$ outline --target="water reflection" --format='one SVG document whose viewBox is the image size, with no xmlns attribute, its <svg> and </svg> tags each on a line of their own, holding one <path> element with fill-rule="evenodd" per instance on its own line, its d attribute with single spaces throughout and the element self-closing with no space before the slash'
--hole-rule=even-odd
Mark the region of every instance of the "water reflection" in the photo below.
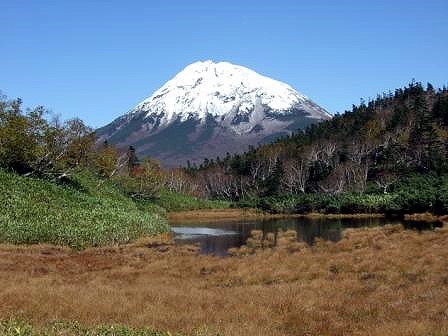
<svg viewBox="0 0 448 336">
<path fill-rule="evenodd" d="M 218 255 L 222 256 L 227 255 L 227 249 L 234 247 L 238 247 L 245 243 L 253 229 L 262 230 L 265 234 L 271 232 L 276 233 L 280 229 L 284 230 L 291 229 L 297 231 L 298 239 L 312 245 L 316 238 L 320 238 L 332 241 L 339 241 L 342 237 L 342 232 L 345 228 L 370 227 L 388 224 L 403 224 L 406 228 L 422 230 L 425 229 L 432 229 L 437 223 L 407 222 L 396 219 L 371 218 L 355 219 L 302 218 L 288 218 L 286 219 L 254 220 L 240 221 L 197 223 L 180 223 L 173 224 L 172 229 L 176 243 L 181 244 L 199 244 L 201 253 Z"/>
</svg>

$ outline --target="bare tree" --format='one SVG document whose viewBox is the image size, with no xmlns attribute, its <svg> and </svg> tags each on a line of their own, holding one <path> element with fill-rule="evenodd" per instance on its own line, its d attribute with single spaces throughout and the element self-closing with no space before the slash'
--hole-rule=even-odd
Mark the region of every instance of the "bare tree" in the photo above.
<svg viewBox="0 0 448 336">
<path fill-rule="evenodd" d="M 388 193 L 388 188 L 394 183 L 398 180 L 398 178 L 395 174 L 391 173 L 384 172 L 380 174 L 378 174 L 376 181 L 375 181 L 378 186 L 383 189 L 383 193 L 386 194 Z"/>
<path fill-rule="evenodd" d="M 310 173 L 310 169 L 308 157 L 307 159 L 302 157 L 294 160 L 288 160 L 283 163 L 283 167 L 284 173 L 282 179 L 281 178 L 282 189 L 290 193 L 303 193 L 305 192 Z"/>
<path fill-rule="evenodd" d="M 203 179 L 202 175 L 198 176 L 193 175 L 187 172 L 181 168 L 176 168 L 167 171 L 165 175 L 165 187 L 172 191 L 180 193 L 187 194 L 193 196 L 205 196 L 205 192 L 203 183 Z"/>
<path fill-rule="evenodd" d="M 254 160 L 251 164 L 249 177 L 252 188 L 258 193 L 260 188 L 259 180 L 260 181 L 261 181 L 265 179 L 265 177 L 263 173 L 263 165 L 262 161 L 258 160 Z"/>
<path fill-rule="evenodd" d="M 232 174 L 228 173 L 221 167 L 217 166 L 205 172 L 201 175 L 201 179 L 207 196 L 212 198 L 217 197 L 225 198 L 232 200 L 236 200 L 244 196 L 248 193 L 250 183 L 248 178 L 243 176 L 236 176 Z"/>
<path fill-rule="evenodd" d="M 350 155 L 349 157 L 351 162 L 345 165 L 346 177 L 347 182 L 355 191 L 360 192 L 364 192 L 366 188 L 368 176 L 369 171 L 372 163 L 371 160 L 371 156 L 373 152 L 376 147 L 374 143 L 365 141 L 364 142 L 360 141 L 361 142 L 353 143 L 350 149 Z"/>
<path fill-rule="evenodd" d="M 345 174 L 347 186 L 350 187 L 353 191 L 360 192 L 364 192 L 366 188 L 369 169 L 369 165 L 365 162 L 358 163 L 350 162 L 340 167 L 342 167 L 345 171 Z"/>
</svg>

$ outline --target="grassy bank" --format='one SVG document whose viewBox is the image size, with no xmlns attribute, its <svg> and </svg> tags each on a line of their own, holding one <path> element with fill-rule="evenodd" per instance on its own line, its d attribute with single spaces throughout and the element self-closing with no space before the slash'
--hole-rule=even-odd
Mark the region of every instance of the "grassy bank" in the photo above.
<svg viewBox="0 0 448 336">
<path fill-rule="evenodd" d="M 48 246 L 0 246 L 0 282 L 2 286 L 0 293 L 0 320 L 16 317 L 37 325 L 56 320 L 75 321 L 88 326 L 122 324 L 138 329 L 149 325 L 158 330 L 167 330 L 188 335 L 262 335 L 271 336 L 327 335 L 331 336 L 354 335 L 378 336 L 383 335 L 447 335 L 448 281 L 446 270 L 448 266 L 448 227 L 422 232 L 407 230 L 398 225 L 374 228 L 352 229 L 345 231 L 343 239 L 337 243 L 318 241 L 314 246 L 279 244 L 273 249 L 262 249 L 248 256 L 224 258 L 198 255 L 184 246 L 156 244 L 135 244 L 116 247 L 92 248 L 79 252 Z"/>
<path fill-rule="evenodd" d="M 163 210 L 154 205 L 147 203 L 136 203 L 111 182 L 106 182 L 98 186 L 99 181 L 93 174 L 81 173 L 75 176 L 64 184 L 58 184 L 40 179 L 21 176 L 0 170 L 0 241 L 18 244 L 23 243 L 50 243 L 78 248 L 128 242 L 141 236 L 155 234 L 169 230 L 167 223 L 163 216 Z"/>
</svg>

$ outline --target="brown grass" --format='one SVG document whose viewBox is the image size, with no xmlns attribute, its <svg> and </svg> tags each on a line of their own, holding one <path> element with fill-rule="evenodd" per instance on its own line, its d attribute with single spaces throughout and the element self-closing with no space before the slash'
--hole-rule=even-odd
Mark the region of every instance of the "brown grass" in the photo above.
<svg viewBox="0 0 448 336">
<path fill-rule="evenodd" d="M 406 214 L 404 217 L 405 220 L 413 221 L 417 221 L 430 222 L 444 221 L 444 216 L 440 217 L 430 213 L 426 212 L 427 213 L 420 213 L 410 214 Z"/>
<path fill-rule="evenodd" d="M 422 233 L 406 231 L 399 225 L 380 228 L 346 230 L 344 239 L 337 243 L 318 241 L 313 248 L 301 247 L 292 252 L 285 243 L 286 248 L 258 249 L 256 253 L 245 257 L 223 258 L 197 255 L 193 247 L 174 247 L 166 236 L 163 240 L 142 240 L 134 245 L 91 249 L 81 252 L 45 245 L 28 247 L 0 245 L 0 319 L 12 317 L 23 318 L 37 324 L 56 319 L 76 320 L 89 325 L 121 323 L 137 327 L 147 325 L 157 329 L 196 335 L 314 335 L 448 335 L 448 227 Z M 286 233 L 286 238 L 294 233 Z"/>
<path fill-rule="evenodd" d="M 244 220 L 250 218 L 259 218 L 270 217 L 271 215 L 258 211 L 254 209 L 236 209 L 214 209 L 194 210 L 188 211 L 172 212 L 168 214 L 168 218 L 170 222 L 175 222 L 182 221 L 180 222 L 196 221 L 194 222 L 203 221 L 209 222 L 212 221 L 227 221 L 231 220 L 233 221 Z"/>
<path fill-rule="evenodd" d="M 237 208 L 233 209 L 209 209 L 174 212 L 169 213 L 168 216 L 169 221 L 174 223 L 179 222 L 198 222 L 205 221 L 203 222 L 218 221 L 230 221 L 228 220 L 236 221 L 250 219 L 260 219 L 283 218 L 301 218 L 305 217 L 312 218 L 326 218 L 330 219 L 347 218 L 385 218 L 384 214 L 365 214 L 361 213 L 357 214 L 324 214 L 320 213 L 298 214 L 275 214 L 267 213 L 254 209 L 246 209 Z"/>
<path fill-rule="evenodd" d="M 384 214 L 380 213 L 364 213 L 344 214 L 333 214 L 313 213 L 307 213 L 309 214 L 297 215 L 301 217 L 317 218 L 315 217 L 322 218 L 334 219 L 353 218 L 361 218 L 359 219 L 368 218 L 384 218 L 385 216 Z"/>
</svg>

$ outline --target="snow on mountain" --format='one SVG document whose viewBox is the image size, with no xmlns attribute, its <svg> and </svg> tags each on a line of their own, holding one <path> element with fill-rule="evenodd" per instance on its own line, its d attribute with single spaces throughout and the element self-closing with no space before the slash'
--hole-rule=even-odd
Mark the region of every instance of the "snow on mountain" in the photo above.
<svg viewBox="0 0 448 336">
<path fill-rule="evenodd" d="M 286 84 L 261 75 L 247 68 L 226 62 L 215 63 L 210 61 L 192 63 L 166 83 L 150 97 L 139 103 L 131 113 L 146 112 L 148 116 L 161 118 L 159 125 L 165 125 L 180 117 L 181 122 L 193 117 L 204 121 L 209 114 L 215 117 L 224 116 L 231 112 L 236 110 L 241 114 L 247 114 L 254 110 L 255 106 L 266 106 L 273 111 L 285 114 L 294 107 L 301 107 L 309 113 L 309 117 L 318 119 L 330 117 L 328 113 L 322 109 L 317 110 L 309 105 L 309 99 Z M 256 116 L 252 116 L 255 122 Z"/>
<path fill-rule="evenodd" d="M 284 135 L 318 121 L 331 118 L 330 114 L 287 84 L 261 75 L 247 68 L 226 62 L 215 63 L 210 61 L 192 63 L 166 83 L 151 96 L 140 103 L 128 113 L 97 131 L 101 140 L 106 140 L 121 145 L 134 145 L 140 155 L 149 155 L 154 156 L 169 164 L 185 163 L 185 157 L 194 162 L 200 161 L 206 156 L 214 156 L 229 152 L 245 150 L 247 146 L 271 140 L 278 136 Z"/>
</svg>

